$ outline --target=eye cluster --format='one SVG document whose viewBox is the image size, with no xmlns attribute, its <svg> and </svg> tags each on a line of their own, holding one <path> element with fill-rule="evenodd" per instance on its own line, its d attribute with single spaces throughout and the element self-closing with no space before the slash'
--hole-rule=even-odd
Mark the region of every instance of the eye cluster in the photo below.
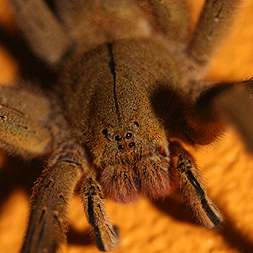
<svg viewBox="0 0 253 253">
<path fill-rule="evenodd" d="M 133 133 L 129 131 L 127 132 L 126 132 L 124 136 L 122 136 L 118 134 L 114 136 L 114 140 L 118 143 L 118 148 L 119 150 L 123 150 L 125 148 L 133 148 L 135 146 L 135 142 L 132 141 L 133 135 Z"/>
<path fill-rule="evenodd" d="M 111 141 L 115 141 L 117 143 L 118 147 L 119 150 L 130 149 L 134 147 L 135 147 L 135 142 L 133 141 L 134 133 L 133 133 L 136 128 L 139 128 L 139 123 L 135 121 L 133 124 L 133 131 L 129 130 L 122 134 L 118 133 L 117 133 L 114 135 L 106 128 L 102 130 L 102 135 L 103 133 L 104 137 Z"/>
</svg>

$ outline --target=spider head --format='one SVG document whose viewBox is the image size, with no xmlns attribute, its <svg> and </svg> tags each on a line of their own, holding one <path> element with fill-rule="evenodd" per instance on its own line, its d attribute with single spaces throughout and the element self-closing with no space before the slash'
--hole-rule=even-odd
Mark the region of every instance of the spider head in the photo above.
<svg viewBox="0 0 253 253">
<path fill-rule="evenodd" d="M 144 126 L 144 128 L 135 120 L 129 127 L 114 129 L 116 128 L 106 128 L 101 131 L 103 137 L 103 141 L 100 141 L 95 150 L 97 151 L 100 148 L 99 156 L 95 156 L 94 163 L 97 169 L 99 180 L 106 195 L 114 200 L 122 202 L 128 202 L 136 199 L 140 193 L 150 197 L 155 198 L 167 195 L 171 190 L 168 170 L 170 163 L 167 139 L 161 130 L 157 131 L 154 131 L 154 127 L 148 131 Z"/>
</svg>

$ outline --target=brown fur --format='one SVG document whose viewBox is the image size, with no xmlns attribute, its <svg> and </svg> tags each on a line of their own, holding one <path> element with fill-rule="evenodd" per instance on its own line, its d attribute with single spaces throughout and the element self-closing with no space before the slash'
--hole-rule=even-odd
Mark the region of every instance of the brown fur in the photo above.
<svg viewBox="0 0 253 253">
<path fill-rule="evenodd" d="M 153 198 L 163 197 L 178 189 L 205 226 L 212 227 L 221 223 L 221 217 L 209 198 L 200 181 L 196 164 L 190 153 L 185 150 L 182 143 L 195 144 L 208 144 L 215 140 L 224 130 L 223 110 L 216 115 L 217 93 L 211 93 L 208 103 L 203 103 L 203 92 L 206 88 L 206 83 L 202 80 L 204 69 L 199 63 L 206 63 L 217 44 L 224 35 L 225 27 L 232 18 L 240 1 L 220 0 L 207 0 L 195 32 L 189 45 L 189 23 L 185 1 L 167 0 L 124 0 L 50 1 L 60 19 L 55 18 L 49 7 L 41 0 L 33 1 L 11 0 L 18 22 L 34 52 L 52 65 L 58 77 L 58 86 L 45 94 L 37 92 L 31 93 L 25 87 L 18 91 L 23 98 L 21 105 L 19 95 L 15 93 L 16 88 L 4 88 L 0 96 L 1 107 L 0 124 L 0 142 L 2 146 L 6 143 L 23 156 L 50 154 L 49 164 L 34 187 L 30 219 L 22 250 L 23 253 L 33 252 L 58 252 L 59 243 L 65 239 L 67 205 L 77 184 L 81 186 L 81 195 L 86 216 L 95 233 L 97 244 L 100 250 L 112 250 L 118 243 L 118 234 L 106 214 L 104 206 L 104 196 L 123 203 L 134 200 L 141 194 Z M 16 111 L 5 121 L 9 110 Z M 31 10 L 39 5 L 37 16 Z M 21 123 L 31 127 L 20 130 Z M 48 25 L 45 20 L 40 17 L 48 17 Z M 48 39 L 44 45 L 42 37 Z M 202 110 L 201 106 L 207 106 L 207 110 Z M 206 37 L 206 27 L 210 33 Z M 57 36 L 56 45 L 53 37 Z M 173 142 L 177 138 L 181 142 Z"/>
</svg>

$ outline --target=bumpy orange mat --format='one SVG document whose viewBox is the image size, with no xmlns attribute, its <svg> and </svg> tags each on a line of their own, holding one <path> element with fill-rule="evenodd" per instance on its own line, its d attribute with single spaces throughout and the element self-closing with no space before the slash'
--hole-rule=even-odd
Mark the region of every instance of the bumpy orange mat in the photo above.
<svg viewBox="0 0 253 253">
<path fill-rule="evenodd" d="M 230 129 L 222 139 L 211 145 L 196 151 L 196 157 L 210 194 L 224 214 L 224 225 L 218 230 L 208 230 L 196 224 L 192 218 L 191 212 L 174 199 L 169 199 L 161 203 L 152 203 L 145 199 L 129 205 L 120 205 L 107 201 L 108 212 L 114 223 L 119 225 L 121 232 L 121 244 L 115 252 L 122 253 L 163 253 L 167 252 L 174 253 L 253 253 L 253 157 L 248 156 L 234 131 Z M 33 179 L 39 172 L 37 164 L 26 164 L 22 161 L 12 160 L 1 154 L 0 165 L 0 171 L 6 168 L 8 177 L 1 181 L 0 190 L 0 253 L 16 253 L 20 247 L 27 219 L 29 200 L 27 193 Z M 210 67 L 208 79 L 225 80 L 245 79 L 253 75 L 253 0 L 244 0 L 243 6 L 238 12 L 236 23 L 220 48 Z M 76 196 L 72 201 L 69 215 L 71 226 L 68 236 L 69 243 L 66 247 L 66 253 L 98 252 L 90 235 L 79 200 Z M 17 68 L 14 61 L 3 48 L 0 40 L 0 82 L 11 82 L 14 78 Z M 12 22 L 8 10 L 7 0 L 0 0 L 0 24 L 11 27 Z M 195 20 L 202 1 L 198 0 L 189 0 L 193 15 Z"/>
</svg>

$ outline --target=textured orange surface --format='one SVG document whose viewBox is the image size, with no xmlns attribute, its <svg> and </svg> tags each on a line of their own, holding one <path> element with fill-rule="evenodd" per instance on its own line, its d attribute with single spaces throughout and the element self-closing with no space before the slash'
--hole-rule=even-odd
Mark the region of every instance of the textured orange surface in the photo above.
<svg viewBox="0 0 253 253">
<path fill-rule="evenodd" d="M 253 158 L 247 155 L 239 139 L 231 128 L 222 139 L 211 145 L 195 151 L 195 155 L 206 183 L 210 196 L 214 199 L 224 215 L 224 224 L 219 230 L 208 230 L 196 224 L 192 218 L 191 212 L 174 198 L 164 200 L 163 203 L 153 203 L 145 199 L 141 199 L 135 203 L 124 205 L 115 204 L 109 201 L 106 203 L 109 215 L 114 223 L 119 225 L 121 232 L 121 244 L 115 252 L 122 253 L 132 253 L 136 252 L 151 253 L 162 253 L 166 252 L 175 253 L 223 253 L 253 252 Z M 0 159 L 0 178 L 3 168 L 7 171 L 7 178 L 1 180 L 0 205 L 0 252 L 7 253 L 17 253 L 21 243 L 26 223 L 29 203 L 28 190 L 37 174 L 41 171 L 38 165 L 25 163 L 16 159 Z M 238 12 L 235 25 L 231 27 L 231 31 L 218 51 L 213 61 L 207 79 L 226 80 L 245 79 L 253 75 L 253 0 L 244 0 L 243 6 Z M 81 207 L 79 198 L 75 197 L 72 201 L 69 214 L 71 226 L 68 236 L 69 243 L 66 247 L 67 253 L 97 252 Z M 0 45 L 0 81 L 10 82 L 17 70 L 14 63 Z M 10 24 L 11 20 L 4 14 L 8 13 L 6 1 L 0 0 L 0 24 Z M 196 18 L 201 1 L 192 0 L 192 12 Z"/>
</svg>

